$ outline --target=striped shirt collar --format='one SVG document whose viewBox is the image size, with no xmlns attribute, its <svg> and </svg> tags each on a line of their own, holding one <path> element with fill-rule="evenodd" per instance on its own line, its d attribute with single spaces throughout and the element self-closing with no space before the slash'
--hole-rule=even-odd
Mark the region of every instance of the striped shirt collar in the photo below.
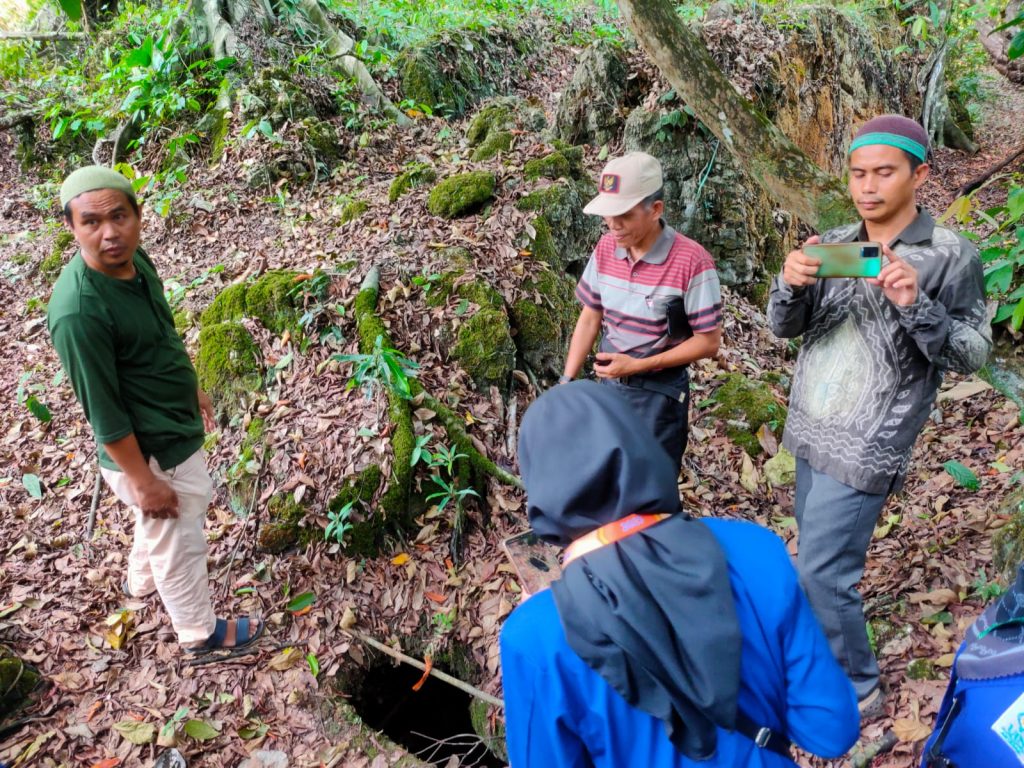
<svg viewBox="0 0 1024 768">
<path fill-rule="evenodd" d="M 649 251 L 639 260 L 650 264 L 657 265 L 663 264 L 667 259 L 676 237 L 676 231 L 666 223 L 664 219 L 659 219 L 662 228 L 662 232 Z M 616 246 L 614 254 L 617 259 L 626 259 L 629 255 L 628 249 Z"/>
<path fill-rule="evenodd" d="M 892 246 L 899 242 L 909 245 L 915 245 L 929 242 L 932 238 L 936 222 L 930 214 L 918 205 L 918 216 L 888 245 Z M 843 238 L 840 242 L 846 242 L 869 241 L 865 224 L 862 222 L 859 228 L 853 230 L 847 237 Z"/>
</svg>

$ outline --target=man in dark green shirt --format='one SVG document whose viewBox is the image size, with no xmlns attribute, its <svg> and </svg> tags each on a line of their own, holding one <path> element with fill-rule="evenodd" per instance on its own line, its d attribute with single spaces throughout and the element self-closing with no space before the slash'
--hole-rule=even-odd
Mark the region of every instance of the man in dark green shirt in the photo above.
<svg viewBox="0 0 1024 768">
<path fill-rule="evenodd" d="M 212 609 L 206 564 L 207 547 L 203 526 L 213 490 L 203 454 L 204 423 L 212 426 L 212 404 L 198 386 L 196 374 L 174 325 L 161 282 L 150 258 L 139 246 L 141 227 L 140 209 L 129 180 L 107 167 L 91 166 L 74 171 L 62 185 L 61 199 L 66 221 L 80 248 L 58 278 L 48 306 L 48 323 L 53 343 L 96 437 L 103 476 L 119 498 L 135 510 L 135 533 L 125 591 L 136 597 L 158 591 L 182 645 L 192 651 L 241 646 L 254 641 L 262 630 L 262 621 L 217 619 Z"/>
</svg>

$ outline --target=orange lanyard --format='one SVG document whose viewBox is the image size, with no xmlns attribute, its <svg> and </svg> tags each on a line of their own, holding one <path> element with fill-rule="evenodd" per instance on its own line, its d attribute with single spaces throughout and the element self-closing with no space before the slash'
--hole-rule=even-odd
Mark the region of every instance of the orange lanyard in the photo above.
<svg viewBox="0 0 1024 768">
<path fill-rule="evenodd" d="M 563 557 L 562 566 L 566 566 L 573 560 L 579 557 L 590 553 L 608 544 L 620 541 L 667 518 L 668 514 L 658 513 L 656 514 L 632 514 L 594 530 L 574 540 L 566 549 Z"/>
</svg>

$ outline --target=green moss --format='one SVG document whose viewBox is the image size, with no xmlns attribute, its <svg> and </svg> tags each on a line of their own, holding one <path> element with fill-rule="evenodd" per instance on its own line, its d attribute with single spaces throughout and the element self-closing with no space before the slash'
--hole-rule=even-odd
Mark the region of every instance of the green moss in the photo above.
<svg viewBox="0 0 1024 768">
<path fill-rule="evenodd" d="M 195 322 L 195 314 L 185 309 L 179 309 L 173 312 L 173 320 L 175 329 L 179 335 L 183 338 Z"/>
<path fill-rule="evenodd" d="M 469 146 L 474 147 L 479 145 L 493 132 L 503 131 L 514 124 L 513 110 L 509 103 L 500 100 L 484 106 L 475 114 L 467 129 L 466 138 Z"/>
<path fill-rule="evenodd" d="M 268 517 L 268 522 L 261 526 L 258 541 L 259 549 L 272 554 L 278 554 L 298 543 L 300 539 L 300 526 L 306 512 L 305 508 L 300 504 L 295 502 L 292 494 L 277 494 L 270 499 L 267 505 Z"/>
<path fill-rule="evenodd" d="M 200 385 L 221 408 L 262 389 L 262 367 L 259 349 L 244 327 L 235 322 L 224 322 L 202 327 L 199 336 L 199 350 L 195 365 Z"/>
<path fill-rule="evenodd" d="M 226 321 L 236 321 L 242 319 L 246 313 L 246 294 L 249 287 L 244 283 L 239 283 L 227 286 L 215 297 L 213 301 L 201 315 L 200 322 L 203 327 Z"/>
<path fill-rule="evenodd" d="M 512 133 L 508 131 L 498 131 L 496 132 L 491 132 L 483 142 L 476 149 L 473 153 L 471 159 L 476 162 L 480 162 L 488 160 L 500 153 L 510 151 L 514 137 Z"/>
<path fill-rule="evenodd" d="M 781 433 L 787 413 L 786 408 L 778 402 L 774 392 L 767 384 L 751 380 L 739 373 L 726 373 L 723 382 L 712 398 L 719 404 L 714 414 L 726 424 L 726 434 L 733 442 L 741 447 L 752 457 L 761 453 L 761 448 L 755 433 L 767 422 L 776 434 Z"/>
<path fill-rule="evenodd" d="M 1024 489 L 1017 489 L 1001 504 L 996 514 L 1009 516 L 1009 522 L 995 533 L 992 541 L 993 555 L 993 564 L 1000 573 L 1007 584 L 1012 582 L 1018 566 L 1024 562 Z"/>
<path fill-rule="evenodd" d="M 524 166 L 524 175 L 527 181 L 534 181 L 541 178 L 547 178 L 553 180 L 569 176 L 571 172 L 570 162 L 561 152 L 556 151 L 543 157 L 531 159 Z"/>
<path fill-rule="evenodd" d="M 484 391 L 492 384 L 504 387 L 515 362 L 515 346 L 512 340 L 508 319 L 504 312 L 491 308 L 483 308 L 471 317 L 458 329 L 451 355 L 468 373 L 478 388 Z"/>
<path fill-rule="evenodd" d="M 250 285 L 246 293 L 246 315 L 260 320 L 265 327 L 276 333 L 281 333 L 297 321 L 296 301 L 292 291 L 296 284 L 297 272 L 283 270 L 268 272 Z"/>
<path fill-rule="evenodd" d="M 349 503 L 360 503 L 365 505 L 370 503 L 378 489 L 382 478 L 382 473 L 379 465 L 371 465 L 358 474 L 347 479 L 340 490 L 327 505 L 331 511 L 337 512 Z"/>
<path fill-rule="evenodd" d="M 457 286 L 456 295 L 478 305 L 482 308 L 488 308 L 500 310 L 504 307 L 504 300 L 501 294 L 485 281 L 479 279 Z"/>
<path fill-rule="evenodd" d="M 368 202 L 364 200 L 353 200 L 345 205 L 340 215 L 340 224 L 346 224 L 361 217 L 370 207 Z"/>
<path fill-rule="evenodd" d="M 437 172 L 430 166 L 424 163 L 413 163 L 393 180 L 389 188 L 388 198 L 391 203 L 395 202 L 410 189 L 434 182 L 437 177 Z"/>
<path fill-rule="evenodd" d="M 579 180 L 590 179 L 583 162 L 584 156 L 584 147 L 572 145 L 560 139 L 554 139 L 552 145 L 556 151 L 562 155 L 567 161 L 569 165 L 569 175 L 573 178 Z"/>
<path fill-rule="evenodd" d="M 495 174 L 479 171 L 454 175 L 439 183 L 430 193 L 427 205 L 429 211 L 434 215 L 450 219 L 466 214 L 478 209 L 493 196 L 496 183 Z"/>
<path fill-rule="evenodd" d="M 907 677 L 913 680 L 935 680 L 939 677 L 934 663 L 931 659 L 923 658 L 917 658 L 908 663 L 906 669 Z"/>
<path fill-rule="evenodd" d="M 0 721 L 20 706 L 34 691 L 40 680 L 39 672 L 19 659 L 9 656 L 2 656 L 0 660 Z"/>
<path fill-rule="evenodd" d="M 52 283 L 56 281 L 64 265 L 64 253 L 74 240 L 72 233 L 66 229 L 61 229 L 56 234 L 53 248 L 50 254 L 43 259 L 39 267 L 40 272 L 47 282 Z"/>
<path fill-rule="evenodd" d="M 533 257 L 546 263 L 550 266 L 561 266 L 561 258 L 553 237 L 550 225 L 545 217 L 538 217 L 531 222 L 535 233 L 531 242 L 531 250 Z"/>
<path fill-rule="evenodd" d="M 515 341 L 519 353 L 535 371 L 556 375 L 561 373 L 561 369 L 578 313 L 578 308 L 574 296 L 575 283 L 572 279 L 545 269 L 537 279 L 524 285 L 524 291 L 539 295 L 539 299 L 529 295 L 515 303 L 511 309 L 511 319 L 516 330 Z"/>
<path fill-rule="evenodd" d="M 339 138 L 337 130 L 333 124 L 329 122 L 310 117 L 299 122 L 295 127 L 296 135 L 301 143 L 315 154 L 316 158 L 321 161 L 329 168 L 336 164 L 345 155 L 345 149 Z"/>
</svg>

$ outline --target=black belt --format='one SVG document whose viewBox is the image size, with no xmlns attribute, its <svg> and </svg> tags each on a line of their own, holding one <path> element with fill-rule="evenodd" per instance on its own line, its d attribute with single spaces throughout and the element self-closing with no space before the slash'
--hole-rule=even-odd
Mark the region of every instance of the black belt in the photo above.
<svg viewBox="0 0 1024 768">
<path fill-rule="evenodd" d="M 759 726 L 742 712 L 737 712 L 736 721 L 736 731 L 752 740 L 758 748 L 768 750 L 792 760 L 792 756 L 790 752 L 791 742 L 782 735 L 766 727 Z"/>
</svg>

